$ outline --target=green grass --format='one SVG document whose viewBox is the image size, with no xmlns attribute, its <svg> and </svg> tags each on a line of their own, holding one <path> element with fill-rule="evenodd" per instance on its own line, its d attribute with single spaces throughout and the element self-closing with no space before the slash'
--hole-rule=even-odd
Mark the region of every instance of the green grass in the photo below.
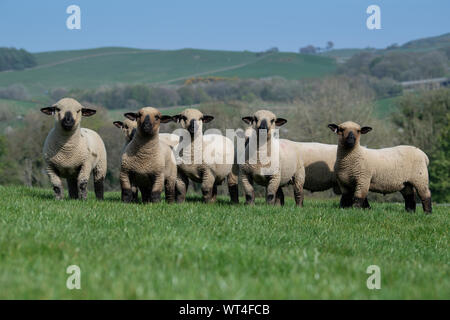
<svg viewBox="0 0 450 320">
<path fill-rule="evenodd" d="M 400 204 L 373 203 L 373 211 L 339 210 L 337 200 L 306 200 L 304 209 L 297 209 L 290 200 L 284 208 L 265 206 L 260 199 L 255 207 L 231 206 L 224 197 L 217 204 L 206 205 L 191 197 L 188 202 L 180 205 L 154 204 L 122 204 L 117 193 L 107 193 L 105 202 L 97 202 L 91 195 L 86 203 L 72 200 L 54 201 L 50 190 L 0 186 L 0 284 L 0 299 L 45 299 L 128 298 L 173 299 L 302 299 L 306 298 L 383 299 L 450 298 L 449 255 L 449 207 L 435 207 L 433 215 L 425 216 L 420 208 L 416 214 L 406 214 Z M 74 263 L 81 268 L 81 290 L 68 290 L 66 268 Z M 368 290 L 366 268 L 374 264 L 381 267 L 381 290 Z"/>
<path fill-rule="evenodd" d="M 322 75 L 334 71 L 334 62 L 331 58 L 308 56 L 292 53 L 279 53 L 273 56 L 257 57 L 255 53 L 246 51 L 240 52 L 188 49 L 168 51 L 131 49 L 132 48 L 101 48 L 97 49 L 50 52 L 36 54 L 39 64 L 37 68 L 26 70 L 0 73 L 0 88 L 17 83 L 23 84 L 33 96 L 44 96 L 47 90 L 58 87 L 69 88 L 92 88 L 119 83 L 165 83 L 200 75 L 224 75 L 232 77 L 253 77 L 280 76 L 293 79 Z"/>
</svg>

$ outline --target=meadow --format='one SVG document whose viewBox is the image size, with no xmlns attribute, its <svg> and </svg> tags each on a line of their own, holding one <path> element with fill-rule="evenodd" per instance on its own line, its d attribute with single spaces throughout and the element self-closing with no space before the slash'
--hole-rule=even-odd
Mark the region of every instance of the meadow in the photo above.
<svg viewBox="0 0 450 320">
<path fill-rule="evenodd" d="M 371 211 L 338 209 L 338 198 L 323 200 L 306 198 L 304 208 L 296 208 L 291 198 L 283 208 L 266 206 L 261 198 L 253 208 L 243 205 L 231 206 L 226 197 L 220 197 L 217 204 L 202 204 L 199 196 L 190 195 L 185 204 L 169 205 L 165 203 L 143 205 L 121 203 L 119 192 L 107 192 L 105 201 L 95 201 L 92 192 L 86 202 L 72 200 L 54 201 L 51 189 L 0 186 L 0 299 L 315 299 L 450 299 L 449 241 L 448 236 L 450 206 L 435 206 L 432 215 L 424 215 L 420 206 L 414 215 L 404 211 L 403 204 L 373 202 Z M 81 268 L 81 290 L 66 289 L 66 267 L 74 264 Z M 371 265 L 378 265 L 381 270 L 381 290 L 368 290 L 366 268 Z"/>
<path fill-rule="evenodd" d="M 246 78 L 259 77 L 280 76 L 289 79 L 301 79 L 307 77 L 317 77 L 333 73 L 336 68 L 336 64 L 332 58 L 304 55 L 293 53 L 275 53 L 260 56 L 253 52 L 245 51 L 222 51 L 191 49 L 186 49 L 169 51 L 165 50 L 147 50 L 128 48 L 97 48 L 99 49 L 47 52 L 35 54 L 38 63 L 37 67 L 25 70 L 0 73 L 0 87 L 6 86 L 17 83 L 24 85 L 33 96 L 43 96 L 52 88 L 94 88 L 121 83 L 157 83 L 164 84 L 181 82 L 185 79 L 192 77 L 209 75 Z"/>
</svg>

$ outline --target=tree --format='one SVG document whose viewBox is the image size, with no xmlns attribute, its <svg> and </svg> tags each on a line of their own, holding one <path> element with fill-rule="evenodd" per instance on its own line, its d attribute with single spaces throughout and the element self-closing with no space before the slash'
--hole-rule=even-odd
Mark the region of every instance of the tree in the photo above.
<svg viewBox="0 0 450 320">
<path fill-rule="evenodd" d="M 308 45 L 308 46 L 300 48 L 299 52 L 302 54 L 316 54 L 317 50 L 315 49 L 317 48 L 312 45 Z"/>
<path fill-rule="evenodd" d="M 328 41 L 326 45 L 326 50 L 330 50 L 334 47 L 334 43 L 332 41 Z"/>
<path fill-rule="evenodd" d="M 432 196 L 435 201 L 448 203 L 450 200 L 450 114 L 447 114 L 447 124 L 442 130 L 440 138 L 438 140 L 438 145 L 435 153 L 431 156 L 429 168 L 430 178 L 430 188 L 432 192 Z"/>
</svg>

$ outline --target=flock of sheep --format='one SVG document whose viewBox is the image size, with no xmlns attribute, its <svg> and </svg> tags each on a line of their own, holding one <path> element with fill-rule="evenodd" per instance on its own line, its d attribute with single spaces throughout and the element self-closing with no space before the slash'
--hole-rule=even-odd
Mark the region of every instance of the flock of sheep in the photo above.
<svg viewBox="0 0 450 320">
<path fill-rule="evenodd" d="M 238 180 L 240 175 L 245 194 L 246 204 L 254 204 L 254 183 L 266 187 L 266 203 L 284 205 L 283 186 L 292 185 L 296 204 L 302 207 L 304 189 L 314 192 L 333 189 L 336 194 L 341 194 L 340 207 L 370 208 L 367 198 L 369 191 L 386 194 L 400 191 L 404 198 L 406 211 L 416 211 L 416 191 L 421 200 L 424 212 L 431 213 L 432 209 L 428 175 L 428 158 L 424 152 L 414 146 L 401 146 L 375 150 L 360 146 L 360 136 L 373 130 L 349 121 L 339 125 L 333 124 L 327 125 L 338 137 L 338 145 L 296 142 L 284 139 L 277 139 L 277 166 L 262 161 L 263 148 L 268 155 L 275 152 L 272 146 L 276 127 L 284 125 L 287 121 L 266 110 L 262 110 L 242 119 L 246 124 L 244 152 L 238 150 L 231 139 L 220 134 L 203 134 L 203 124 L 213 120 L 213 116 L 205 115 L 195 109 L 187 109 L 175 116 L 162 115 L 156 108 L 146 107 L 134 113 L 125 113 L 125 121 L 115 121 L 114 125 L 121 128 L 127 140 L 122 151 L 120 178 L 122 202 L 136 202 L 140 191 L 143 202 L 158 202 L 164 188 L 166 202 L 184 202 L 189 180 L 200 183 L 204 202 L 214 202 L 217 194 L 217 188 L 226 178 L 231 202 L 239 203 Z M 95 115 L 95 110 L 85 108 L 74 99 L 64 98 L 52 106 L 40 109 L 44 114 L 55 116 L 55 124 L 45 140 L 43 152 L 47 166 L 46 170 L 51 182 L 56 198 L 60 200 L 63 196 L 62 178 L 67 179 L 70 198 L 87 198 L 87 184 L 92 171 L 94 179 L 94 188 L 97 199 L 103 199 L 103 183 L 107 170 L 106 151 L 103 141 L 95 131 L 80 127 L 81 117 Z M 160 123 L 178 122 L 191 138 L 186 140 L 175 134 L 159 133 Z M 176 162 L 177 147 L 184 142 L 183 152 L 192 162 Z M 211 153 L 228 161 L 216 162 L 207 160 Z M 245 154 L 244 161 L 237 161 L 241 153 Z"/>
</svg>

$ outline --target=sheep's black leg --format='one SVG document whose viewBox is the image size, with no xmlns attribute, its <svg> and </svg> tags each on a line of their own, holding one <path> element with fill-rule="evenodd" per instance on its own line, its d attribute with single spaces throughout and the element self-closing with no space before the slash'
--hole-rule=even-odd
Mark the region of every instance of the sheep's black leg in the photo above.
<svg viewBox="0 0 450 320">
<path fill-rule="evenodd" d="M 99 200 L 103 200 L 104 198 L 104 179 L 102 178 L 95 181 L 94 182 L 94 187 L 96 198 Z"/>
<path fill-rule="evenodd" d="M 370 209 L 370 206 L 367 200 L 367 198 L 361 198 L 355 197 L 354 200 L 354 206 L 355 208 Z"/>
<path fill-rule="evenodd" d="M 217 185 L 215 182 L 212 189 L 211 198 L 211 202 L 215 202 L 217 197 Z"/>
<path fill-rule="evenodd" d="M 238 185 L 236 184 L 237 185 L 232 185 L 228 186 L 229 193 L 230 195 L 230 199 L 232 203 L 239 203 L 239 196 L 238 189 Z"/>
<path fill-rule="evenodd" d="M 77 179 L 76 177 L 72 177 L 67 179 L 68 189 L 69 193 L 69 197 L 72 199 L 78 199 L 78 190 Z"/>
<path fill-rule="evenodd" d="M 340 200 L 340 208 L 347 208 L 352 207 L 353 203 L 353 195 L 350 193 L 343 193 Z"/>
<path fill-rule="evenodd" d="M 87 200 L 87 187 L 88 181 L 86 180 L 81 180 L 78 184 L 78 191 L 79 199 L 85 200 L 86 198 Z"/>
<path fill-rule="evenodd" d="M 122 189 L 121 192 L 121 200 L 124 202 L 128 203 L 133 201 L 133 197 L 132 190 L 130 189 Z"/>
<path fill-rule="evenodd" d="M 431 197 L 429 197 L 422 200 L 422 204 L 424 212 L 427 214 L 431 214 L 432 212 L 432 204 Z"/>
<path fill-rule="evenodd" d="M 405 210 L 411 212 L 415 212 L 416 208 L 415 191 L 412 185 L 408 184 L 400 191 L 404 199 L 405 203 Z"/>
<path fill-rule="evenodd" d="M 281 187 L 279 187 L 276 193 L 276 199 L 275 204 L 278 205 L 284 206 L 284 195 L 283 191 Z"/>
<path fill-rule="evenodd" d="M 155 202 L 160 202 L 161 198 L 161 192 L 157 191 L 153 191 L 155 192 L 151 192 L 150 200 L 152 203 Z"/>
</svg>

